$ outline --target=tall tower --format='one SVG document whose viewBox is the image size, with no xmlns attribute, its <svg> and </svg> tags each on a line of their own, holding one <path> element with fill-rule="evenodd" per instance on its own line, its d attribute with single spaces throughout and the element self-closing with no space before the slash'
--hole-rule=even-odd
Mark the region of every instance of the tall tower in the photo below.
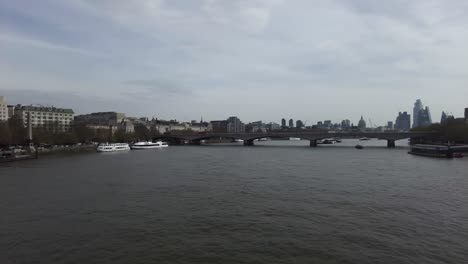
<svg viewBox="0 0 468 264">
<path fill-rule="evenodd" d="M 292 118 L 290 119 L 289 120 L 289 127 L 293 128 L 294 126 L 294 122 Z"/>
<path fill-rule="evenodd" d="M 418 98 L 414 104 L 413 111 L 413 128 L 415 128 L 419 126 L 419 114 L 422 109 L 423 111 L 423 105 L 421 100 L 419 99 Z"/>
<path fill-rule="evenodd" d="M 286 128 L 286 119 L 284 118 L 282 118 L 281 123 L 281 127 L 282 129 Z"/>
</svg>

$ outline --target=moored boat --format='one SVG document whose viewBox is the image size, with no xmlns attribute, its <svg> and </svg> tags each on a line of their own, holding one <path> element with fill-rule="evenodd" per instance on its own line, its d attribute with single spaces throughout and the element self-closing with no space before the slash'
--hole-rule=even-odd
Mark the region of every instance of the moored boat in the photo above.
<svg viewBox="0 0 468 264">
<path fill-rule="evenodd" d="M 466 147 L 462 146 L 439 145 L 417 144 L 416 145 L 412 145 L 410 151 L 407 153 L 409 154 L 421 156 L 431 157 L 438 158 L 459 158 L 463 157 L 463 153 L 457 151 L 461 151 Z"/>
<path fill-rule="evenodd" d="M 363 149 L 364 147 L 363 146 L 358 144 L 358 145 L 355 146 L 356 149 Z"/>
<path fill-rule="evenodd" d="M 129 144 L 125 143 L 104 143 L 98 145 L 97 150 L 99 152 L 108 152 L 125 151 L 130 150 Z"/>
<path fill-rule="evenodd" d="M 136 142 L 129 147 L 133 150 L 148 149 L 152 149 L 168 147 L 168 144 L 165 142 L 159 141 L 155 142 L 144 141 L 140 142 Z"/>
<path fill-rule="evenodd" d="M 370 140 L 372 139 L 365 137 L 359 138 L 360 141 L 365 141 Z"/>
</svg>

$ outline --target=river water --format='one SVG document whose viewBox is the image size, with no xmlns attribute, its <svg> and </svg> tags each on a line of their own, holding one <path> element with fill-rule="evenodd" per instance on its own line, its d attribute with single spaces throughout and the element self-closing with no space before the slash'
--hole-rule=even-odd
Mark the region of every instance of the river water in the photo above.
<svg viewBox="0 0 468 264">
<path fill-rule="evenodd" d="M 393 149 L 385 149 L 385 141 L 359 142 L 366 146 L 362 151 L 352 148 L 358 142 L 349 140 L 337 145 L 308 148 L 308 141 L 284 141 L 256 142 L 257 146 L 247 147 L 232 144 L 211 146 L 176 146 L 165 149 L 119 153 L 94 153 L 44 157 L 40 159 L 0 165 L 0 263 L 295 263 L 468 263 L 468 159 L 436 159 L 408 155 L 404 145 Z"/>
</svg>

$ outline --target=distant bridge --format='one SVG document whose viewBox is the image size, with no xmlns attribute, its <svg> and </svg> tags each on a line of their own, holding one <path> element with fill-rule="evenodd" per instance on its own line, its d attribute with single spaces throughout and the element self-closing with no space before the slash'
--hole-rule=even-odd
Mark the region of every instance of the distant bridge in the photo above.
<svg viewBox="0 0 468 264">
<path fill-rule="evenodd" d="M 210 133 L 188 134 L 183 134 L 171 133 L 155 137 L 154 140 L 169 140 L 181 143 L 185 143 L 197 145 L 201 144 L 202 139 L 203 140 L 218 138 L 231 139 L 239 139 L 244 141 L 244 145 L 249 146 L 254 146 L 254 140 L 264 138 L 299 138 L 305 140 L 310 140 L 310 147 L 316 147 L 318 140 L 329 138 L 339 138 L 343 139 L 362 138 L 366 137 L 369 138 L 374 138 L 382 140 L 387 140 L 387 147 L 391 148 L 395 148 L 395 141 L 398 140 L 410 138 L 432 138 L 439 135 L 434 132 L 338 132 L 334 133 L 324 132 L 298 132 L 282 132 L 274 133 L 276 132 L 264 133 Z"/>
</svg>

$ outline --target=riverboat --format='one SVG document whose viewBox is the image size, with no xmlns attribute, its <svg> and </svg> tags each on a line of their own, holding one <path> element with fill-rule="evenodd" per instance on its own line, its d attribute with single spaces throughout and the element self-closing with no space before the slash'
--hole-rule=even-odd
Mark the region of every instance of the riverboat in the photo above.
<svg viewBox="0 0 468 264">
<path fill-rule="evenodd" d="M 129 144 L 125 143 L 104 143 L 98 145 L 97 150 L 99 152 L 110 152 L 125 151 L 130 150 L 130 148 Z"/>
<path fill-rule="evenodd" d="M 137 142 L 131 145 L 130 148 L 133 150 L 152 149 L 154 149 L 168 147 L 168 144 L 165 142 L 160 141 L 154 142 L 145 141 L 143 142 Z"/>
<path fill-rule="evenodd" d="M 320 140 L 316 143 L 321 144 L 334 144 L 338 142 L 334 139 L 332 138 L 328 138 L 326 139 Z"/>
<path fill-rule="evenodd" d="M 459 148 L 454 146 L 446 145 L 435 145 L 419 144 L 415 144 L 417 145 L 412 145 L 410 151 L 407 153 L 414 155 L 442 158 L 452 158 L 455 156 L 460 158 L 460 154 L 455 151 Z"/>
</svg>

